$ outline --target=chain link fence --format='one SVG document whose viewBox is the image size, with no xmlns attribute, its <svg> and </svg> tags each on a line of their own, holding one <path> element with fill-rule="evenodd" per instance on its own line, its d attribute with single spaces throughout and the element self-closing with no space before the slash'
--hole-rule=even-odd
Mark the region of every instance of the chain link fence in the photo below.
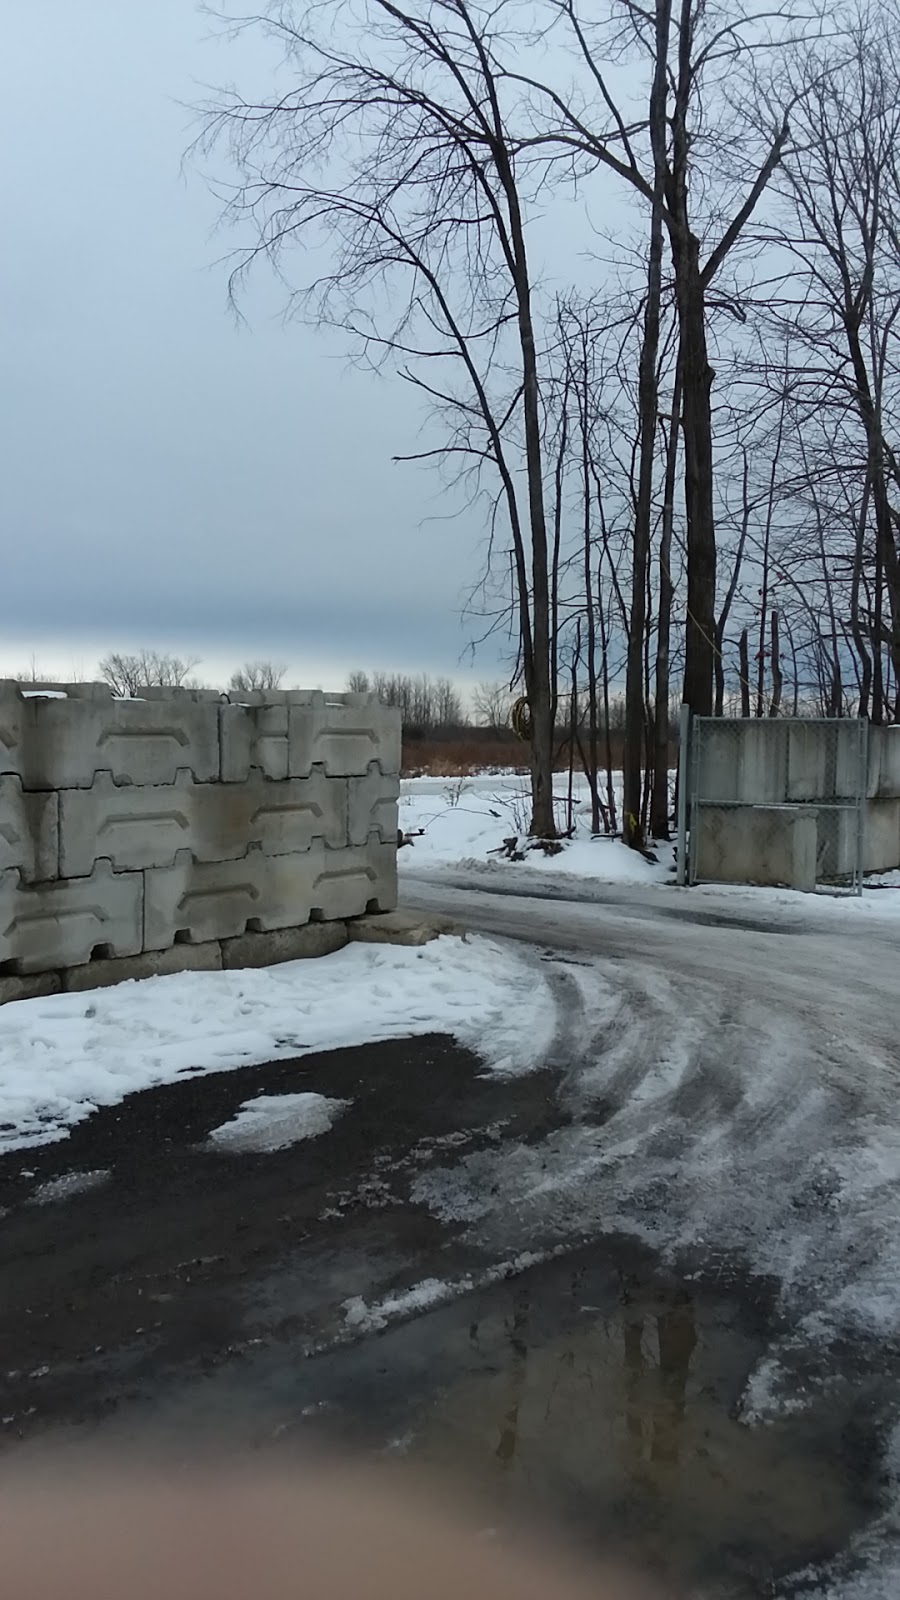
<svg viewBox="0 0 900 1600">
<path fill-rule="evenodd" d="M 686 864 L 686 881 L 777 884 L 808 890 L 819 888 L 861 893 L 867 784 L 868 725 L 865 719 L 729 719 L 696 716 L 683 726 L 681 771 L 685 794 L 679 817 L 679 859 Z"/>
</svg>

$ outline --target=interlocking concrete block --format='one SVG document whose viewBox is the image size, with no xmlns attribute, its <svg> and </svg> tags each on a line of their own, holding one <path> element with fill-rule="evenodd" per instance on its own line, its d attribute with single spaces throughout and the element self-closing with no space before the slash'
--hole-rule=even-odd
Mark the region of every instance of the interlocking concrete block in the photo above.
<svg viewBox="0 0 900 1600">
<path fill-rule="evenodd" d="M 900 724 L 882 727 L 870 727 L 868 731 L 868 780 L 867 793 L 870 798 L 900 798 Z"/>
<path fill-rule="evenodd" d="M 348 923 L 339 921 L 310 922 L 301 927 L 292 927 L 265 932 L 247 933 L 233 939 L 223 940 L 221 945 L 223 965 L 226 969 L 257 968 L 295 960 L 315 958 L 336 952 L 348 944 Z"/>
<path fill-rule="evenodd" d="M 241 934 L 304 925 L 314 916 L 322 920 L 344 919 L 370 909 L 393 910 L 397 896 L 395 842 L 386 843 L 374 836 L 365 846 L 330 849 L 319 839 L 308 852 L 269 857 L 257 848 L 235 862 L 196 862 L 188 852 L 181 852 L 174 866 L 145 872 L 144 949 L 164 949 L 176 942 L 234 938 Z"/>
<path fill-rule="evenodd" d="M 314 765 L 323 765 L 329 776 L 364 775 L 375 761 L 385 774 L 398 773 L 400 765 L 400 716 L 397 710 L 364 696 L 346 696 L 338 703 L 318 693 L 303 704 L 290 703 L 288 707 L 289 739 L 289 772 L 291 776 L 307 776 Z"/>
<path fill-rule="evenodd" d="M 0 870 L 18 868 L 24 881 L 30 883 L 58 878 L 59 874 L 58 813 L 58 795 L 55 791 L 24 792 L 20 778 L 11 774 L 0 776 Z"/>
<path fill-rule="evenodd" d="M 245 782 L 253 769 L 257 769 L 269 780 L 282 780 L 288 777 L 288 706 L 283 704 L 234 704 L 221 706 L 219 711 L 221 752 L 220 776 L 223 782 Z"/>
<path fill-rule="evenodd" d="M 195 783 L 192 772 L 182 770 L 169 785 L 117 785 L 110 772 L 99 772 L 90 787 L 66 789 L 60 793 L 59 821 L 60 869 L 63 877 L 79 877 L 90 873 L 96 860 L 109 859 L 117 872 L 173 863 L 180 847 L 195 847 L 193 820 L 195 797 L 212 786 Z"/>
<path fill-rule="evenodd" d="M 221 946 L 217 941 L 204 944 L 180 944 L 163 951 L 151 951 L 128 957 L 93 960 L 84 965 L 70 969 L 62 974 L 62 987 L 67 992 L 84 992 L 94 988 L 107 987 L 123 982 L 176 974 L 187 971 L 219 971 L 223 966 Z"/>
<path fill-rule="evenodd" d="M 854 809 L 820 807 L 818 814 L 820 876 L 840 878 L 850 875 L 855 869 L 861 841 L 862 851 L 862 871 L 868 873 L 895 870 L 900 864 L 900 798 L 872 799 L 865 804 L 862 816 L 862 837 L 860 842 L 859 833 L 860 822 Z"/>
<path fill-rule="evenodd" d="M 308 779 L 269 781 L 256 771 L 242 784 L 197 783 L 190 772 L 180 772 L 174 785 L 117 786 L 109 773 L 98 774 L 91 788 L 65 790 L 59 795 L 60 872 L 67 877 L 89 874 L 96 859 L 111 859 L 116 870 L 173 866 L 179 850 L 187 849 L 196 860 L 206 862 L 241 859 L 253 845 L 267 854 L 287 854 L 306 850 L 317 836 L 336 846 L 345 843 L 347 834 L 347 780 L 329 780 L 319 768 Z"/>
<path fill-rule="evenodd" d="M 189 769 L 197 781 L 217 780 L 219 775 L 218 706 L 216 700 L 169 699 L 123 700 L 92 698 L 29 699 L 24 702 L 19 746 L 20 774 L 27 789 L 90 787 L 97 771 L 109 771 L 117 784 L 173 784 L 180 769 Z"/>
<path fill-rule="evenodd" d="M 835 719 L 827 722 L 785 721 L 783 725 L 787 735 L 788 765 L 788 782 L 784 798 L 792 801 L 837 800 L 854 798 L 867 783 L 866 775 L 860 768 L 860 728 L 855 720 Z"/>
<path fill-rule="evenodd" d="M 696 810 L 692 825 L 692 846 L 697 881 L 784 885 L 806 891 L 815 890 L 817 859 L 817 816 L 815 808 L 797 805 L 721 807 L 703 805 Z"/>
<path fill-rule="evenodd" d="M 386 841 L 373 834 L 364 846 L 351 845 L 342 850 L 316 849 L 317 870 L 312 893 L 312 910 L 324 918 L 352 918 L 367 912 L 384 912 L 396 909 L 398 894 L 396 836 Z"/>
<path fill-rule="evenodd" d="M 24 769 L 23 745 L 26 702 L 14 683 L 3 680 L 0 684 L 0 774 L 12 774 L 21 777 Z"/>
<path fill-rule="evenodd" d="M 36 972 L 80 965 L 90 960 L 93 952 L 116 956 L 135 955 L 142 949 L 143 919 L 143 876 L 139 873 L 114 874 L 109 862 L 98 862 L 90 877 L 30 885 L 23 883 L 17 871 L 9 870 L 0 876 L 0 962 L 14 962 L 18 972 Z"/>
<path fill-rule="evenodd" d="M 377 763 L 372 763 L 364 776 L 352 776 L 347 780 L 349 795 L 349 843 L 363 845 L 373 833 L 383 840 L 396 842 L 399 823 L 398 808 L 400 789 L 399 775 L 383 772 Z"/>
<path fill-rule="evenodd" d="M 700 728 L 699 769 L 695 776 L 696 791 L 701 800 L 709 802 L 755 804 L 782 804 L 787 796 L 788 753 L 786 723 L 777 720 L 759 719 L 737 722 L 728 719 L 704 720 Z"/>
</svg>

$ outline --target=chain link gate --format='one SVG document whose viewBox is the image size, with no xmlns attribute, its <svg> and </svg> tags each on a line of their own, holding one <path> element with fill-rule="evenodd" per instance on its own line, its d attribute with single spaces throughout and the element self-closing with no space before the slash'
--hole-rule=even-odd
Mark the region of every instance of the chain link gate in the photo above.
<svg viewBox="0 0 900 1600">
<path fill-rule="evenodd" d="M 868 728 L 867 719 L 733 719 L 694 717 L 683 723 L 679 783 L 679 881 L 780 884 L 807 890 L 824 887 L 862 893 L 867 776 Z"/>
</svg>

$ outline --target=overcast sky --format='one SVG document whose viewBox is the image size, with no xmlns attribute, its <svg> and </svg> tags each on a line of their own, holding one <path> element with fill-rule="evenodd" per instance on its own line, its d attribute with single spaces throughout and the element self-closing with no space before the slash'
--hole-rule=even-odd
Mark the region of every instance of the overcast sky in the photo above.
<svg viewBox="0 0 900 1600">
<path fill-rule="evenodd" d="M 250 327 L 236 327 L 225 306 L 225 269 L 216 263 L 229 241 L 211 234 L 217 208 L 200 181 L 178 173 L 192 125 L 180 102 L 196 102 L 205 83 L 260 81 L 263 47 L 214 41 L 193 0 L 1 0 L 0 119 L 3 124 L 0 406 L 0 489 L 5 581 L 0 591 L 0 671 L 19 671 L 33 655 L 50 674 L 93 673 L 98 656 L 113 647 L 164 646 L 203 657 L 200 675 L 214 682 L 242 658 L 264 655 L 289 661 L 291 680 L 337 686 L 355 664 L 457 673 L 469 631 L 459 618 L 461 595 L 475 572 L 482 531 L 477 514 L 433 523 L 453 505 L 427 470 L 391 463 L 391 453 L 415 447 L 419 421 L 413 397 L 398 380 L 371 378 L 349 369 L 339 347 L 314 331 L 281 323 L 278 290 L 262 273 L 244 304 Z M 499 675 L 489 655 L 475 667 L 476 678 Z"/>
</svg>

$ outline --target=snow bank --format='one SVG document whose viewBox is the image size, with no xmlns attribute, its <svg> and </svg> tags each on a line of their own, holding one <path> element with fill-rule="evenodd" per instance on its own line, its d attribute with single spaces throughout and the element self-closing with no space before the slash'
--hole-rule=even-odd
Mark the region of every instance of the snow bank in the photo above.
<svg viewBox="0 0 900 1600">
<path fill-rule="evenodd" d="M 418 950 L 359 944 L 324 958 L 256 970 L 183 974 L 129 983 L 81 995 L 59 995 L 0 1007 L 0 1152 L 56 1141 L 100 1106 L 115 1105 L 129 1093 L 176 1081 L 182 1075 L 209 1073 L 377 1040 L 436 1032 L 449 1034 L 473 1049 L 496 1071 L 529 1070 L 541 1057 L 554 1027 L 554 1008 L 544 976 L 525 954 L 484 939 L 443 938 Z"/>
<path fill-rule="evenodd" d="M 212 1147 L 224 1153 L 268 1153 L 287 1148 L 295 1143 L 320 1136 L 329 1131 L 341 1114 L 352 1102 L 348 1100 L 326 1097 L 316 1093 L 309 1092 L 297 1094 L 263 1095 L 243 1103 L 234 1118 L 211 1131 L 208 1139 Z"/>
</svg>

